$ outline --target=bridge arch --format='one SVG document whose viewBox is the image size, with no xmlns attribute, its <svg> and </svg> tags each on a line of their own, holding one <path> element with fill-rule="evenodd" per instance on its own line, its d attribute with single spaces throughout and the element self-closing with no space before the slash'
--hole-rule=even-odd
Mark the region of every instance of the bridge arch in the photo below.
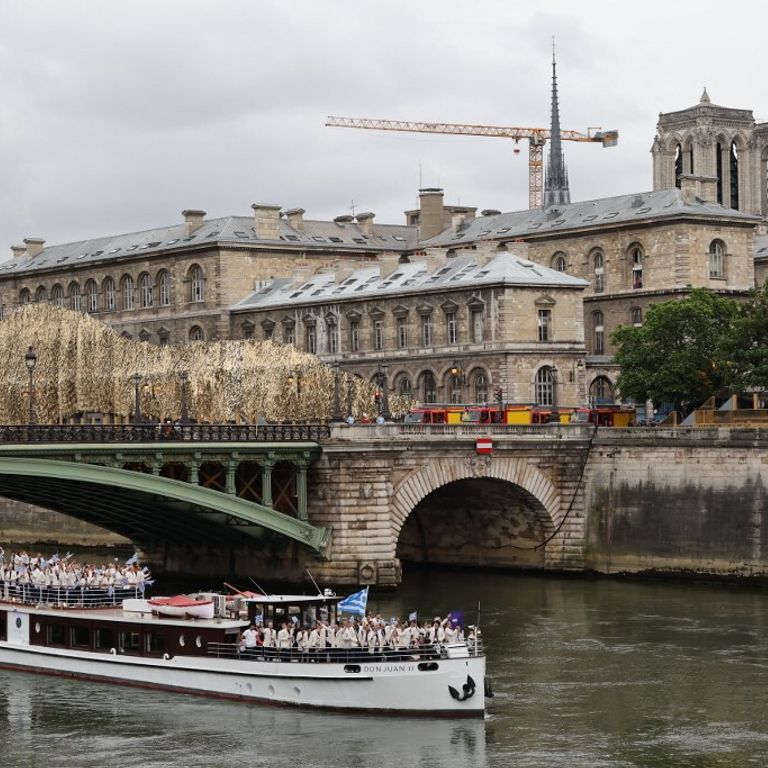
<svg viewBox="0 0 768 768">
<path fill-rule="evenodd" d="M 257 503 L 229 494 L 170 478 L 100 465 L 27 457 L 22 458 L 2 456 L 0 460 L 0 495 L 46 508 L 89 522 L 139 542 L 153 540 L 203 542 L 242 543 L 247 537 L 258 538 L 265 529 L 287 536 L 323 554 L 328 545 L 329 531 Z"/>
<path fill-rule="evenodd" d="M 546 546 L 542 546 L 556 531 L 561 519 L 561 500 L 556 487 L 546 472 L 531 462 L 520 459 L 470 455 L 464 460 L 437 459 L 429 462 L 402 480 L 394 489 L 392 511 L 396 557 L 402 561 L 450 565 L 543 568 L 549 558 Z"/>
</svg>

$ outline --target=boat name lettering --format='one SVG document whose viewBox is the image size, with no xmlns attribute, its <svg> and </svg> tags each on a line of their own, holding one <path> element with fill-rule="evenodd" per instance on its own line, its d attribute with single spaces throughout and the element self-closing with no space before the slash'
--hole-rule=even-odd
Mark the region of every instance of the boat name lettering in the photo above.
<svg viewBox="0 0 768 768">
<path fill-rule="evenodd" d="M 376 665 L 364 665 L 362 669 L 363 672 L 413 672 L 415 668 L 413 664 L 378 664 Z"/>
</svg>

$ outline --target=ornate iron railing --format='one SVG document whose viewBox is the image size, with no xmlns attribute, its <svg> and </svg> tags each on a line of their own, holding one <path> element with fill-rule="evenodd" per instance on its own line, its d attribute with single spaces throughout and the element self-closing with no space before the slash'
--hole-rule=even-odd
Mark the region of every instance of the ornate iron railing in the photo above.
<svg viewBox="0 0 768 768">
<path fill-rule="evenodd" d="M 283 424 L 261 425 L 247 424 L 153 424 L 99 425 L 95 424 L 73 425 L 0 425 L 0 444 L 29 443 L 85 443 L 168 442 L 186 441 L 197 442 L 250 442 L 319 441 L 330 437 L 330 426 L 323 424 Z"/>
</svg>

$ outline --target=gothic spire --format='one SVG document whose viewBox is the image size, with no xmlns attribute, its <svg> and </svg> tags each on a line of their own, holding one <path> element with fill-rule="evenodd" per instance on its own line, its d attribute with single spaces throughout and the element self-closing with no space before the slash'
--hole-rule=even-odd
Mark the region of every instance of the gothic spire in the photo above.
<svg viewBox="0 0 768 768">
<path fill-rule="evenodd" d="M 567 171 L 562 150 L 560 130 L 560 122 L 557 85 L 556 64 L 554 42 L 553 38 L 552 81 L 550 141 L 543 199 L 544 208 L 551 205 L 570 203 L 570 196 Z"/>
</svg>

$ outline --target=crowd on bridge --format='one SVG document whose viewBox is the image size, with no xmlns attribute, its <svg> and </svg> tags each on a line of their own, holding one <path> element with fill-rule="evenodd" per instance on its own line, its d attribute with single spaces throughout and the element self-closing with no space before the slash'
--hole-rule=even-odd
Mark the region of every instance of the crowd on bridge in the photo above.
<svg viewBox="0 0 768 768">
<path fill-rule="evenodd" d="M 295 616 L 292 621 L 283 622 L 277 630 L 272 621 L 263 622 L 258 618 L 242 633 L 239 643 L 239 653 L 252 654 L 265 651 L 280 652 L 296 651 L 309 654 L 328 649 L 340 649 L 346 651 L 362 650 L 372 654 L 413 649 L 425 649 L 439 645 L 465 642 L 464 630 L 458 619 L 451 615 L 445 618 L 435 617 L 431 622 L 419 622 L 413 613 L 407 621 L 396 618 L 385 619 L 379 614 L 358 618 L 340 618 L 338 622 L 317 620 L 309 626 L 303 626 Z M 475 643 L 475 628 L 470 626 L 467 642 L 471 644 Z"/>
<path fill-rule="evenodd" d="M 70 552 L 62 558 L 57 554 L 46 557 L 40 553 L 31 555 L 24 550 L 13 552 L 7 558 L 4 549 L 0 546 L 0 599 L 59 604 L 110 602 L 126 597 L 143 594 L 146 586 L 153 583 L 148 567 L 139 565 L 137 554 L 121 565 L 116 559 L 100 565 L 76 561 Z"/>
</svg>

